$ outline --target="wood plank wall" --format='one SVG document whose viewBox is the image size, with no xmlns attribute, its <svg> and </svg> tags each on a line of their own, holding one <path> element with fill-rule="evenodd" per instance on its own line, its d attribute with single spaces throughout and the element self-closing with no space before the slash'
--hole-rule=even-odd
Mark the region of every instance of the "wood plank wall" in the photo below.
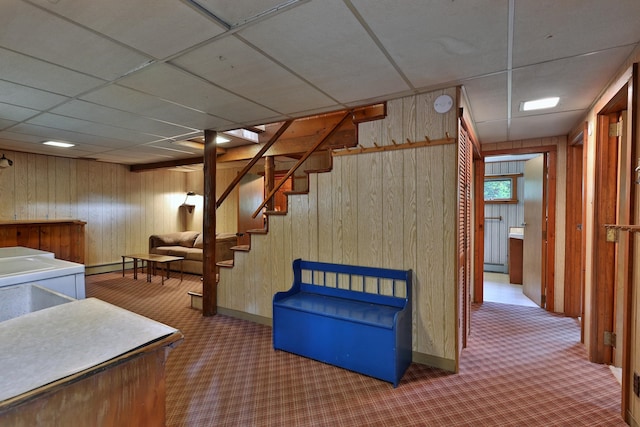
<svg viewBox="0 0 640 427">
<path fill-rule="evenodd" d="M 235 268 L 221 270 L 218 298 L 221 307 L 265 317 L 272 318 L 271 300 L 275 292 L 288 289 L 292 282 L 291 262 L 296 258 L 414 270 L 414 298 L 413 341 L 415 351 L 449 367 L 456 367 L 456 258 L 457 144 L 450 144 L 423 148 L 334 157 L 334 171 L 310 176 L 310 194 L 290 196 L 288 216 L 271 216 L 268 235 L 252 235 L 251 252 L 235 253 Z M 426 135 L 432 140 L 457 135 L 457 107 L 442 116 L 434 112 L 432 105 L 438 95 L 446 93 L 456 99 L 456 87 L 445 90 L 388 101 L 387 119 L 359 125 L 359 143 L 364 147 L 392 144 L 392 139 L 398 142 L 423 140 Z"/>
<path fill-rule="evenodd" d="M 204 193 L 204 175 L 202 170 L 190 172 L 185 174 L 186 184 L 186 191 L 193 191 L 198 195 L 193 198 L 195 205 L 193 214 L 184 213 L 184 225 L 183 230 L 203 231 L 203 223 L 204 201 L 202 196 Z M 228 197 L 218 209 L 216 213 L 216 229 L 218 233 L 233 233 L 237 231 L 237 216 L 238 192 L 237 189 L 230 193 Z M 217 175 L 217 183 L 216 187 L 217 197 L 220 197 L 227 187 L 233 180 L 242 167 L 218 165 L 216 169 Z"/>
<path fill-rule="evenodd" d="M 491 203 L 485 203 L 485 233 L 484 237 L 485 241 L 484 251 L 485 257 L 484 262 L 491 265 L 485 266 L 485 270 L 490 271 L 496 271 L 495 266 L 500 266 L 503 272 L 508 272 L 508 237 L 509 227 L 521 227 L 524 220 L 524 205 L 523 200 L 524 178 L 521 176 L 517 178 L 517 204 Z M 524 161 L 512 161 L 508 162 L 487 162 L 485 165 L 485 176 L 491 175 L 522 174 L 524 171 Z"/>
<path fill-rule="evenodd" d="M 148 251 L 148 237 L 152 234 L 184 230 L 184 220 L 178 207 L 184 200 L 188 187 L 186 179 L 187 173 L 162 170 L 132 173 L 127 166 L 92 161 L 25 153 L 5 151 L 6 156 L 15 161 L 13 167 L 0 170 L 0 220 L 64 219 L 79 219 L 86 222 L 85 263 L 90 267 L 121 262 L 122 254 Z M 235 176 L 235 171 L 226 173 Z M 235 225 L 235 216 L 231 219 Z"/>
</svg>

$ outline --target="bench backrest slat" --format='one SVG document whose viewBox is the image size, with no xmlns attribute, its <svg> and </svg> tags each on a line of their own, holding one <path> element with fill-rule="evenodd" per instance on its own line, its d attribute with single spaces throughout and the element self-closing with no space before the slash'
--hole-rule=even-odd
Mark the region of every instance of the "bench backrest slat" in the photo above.
<svg viewBox="0 0 640 427">
<path fill-rule="evenodd" d="M 346 265 L 309 261 L 298 259 L 293 262 L 294 278 L 293 288 L 298 288 L 299 291 L 346 298 L 397 307 L 404 307 L 411 298 L 411 286 L 412 274 L 411 270 L 400 270 L 381 268 Z"/>
</svg>

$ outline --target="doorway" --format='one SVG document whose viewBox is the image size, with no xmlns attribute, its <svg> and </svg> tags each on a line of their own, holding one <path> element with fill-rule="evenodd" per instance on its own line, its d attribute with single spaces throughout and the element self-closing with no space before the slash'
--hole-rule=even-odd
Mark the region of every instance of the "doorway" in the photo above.
<svg viewBox="0 0 640 427">
<path fill-rule="evenodd" d="M 544 155 L 540 153 L 491 156 L 485 157 L 484 189 L 484 230 L 483 299 L 487 301 L 529 306 L 540 306 L 540 301 L 536 304 L 534 298 L 524 292 L 526 283 L 538 290 L 532 293 L 537 295 L 539 300 L 543 273 L 541 268 L 542 250 L 541 232 L 535 232 L 535 228 L 539 229 L 543 228 L 543 197 Z M 527 217 L 530 223 L 528 237 L 525 231 Z M 529 254 L 523 257 L 523 249 L 529 250 Z M 532 198 L 532 193 L 539 194 Z M 530 236 L 538 236 L 537 240 Z M 536 217 L 534 222 L 532 215 Z"/>
<path fill-rule="evenodd" d="M 545 290 L 546 300 L 545 308 L 550 311 L 554 311 L 554 277 L 555 237 L 556 187 L 555 189 L 557 146 L 539 146 L 538 147 L 485 151 L 485 160 L 476 170 L 484 172 L 482 177 L 475 176 L 477 182 L 483 180 L 484 176 L 497 174 L 491 169 L 491 163 L 497 161 L 523 161 L 543 154 L 545 159 L 545 171 L 543 175 L 545 192 L 545 204 L 544 217 L 546 221 L 544 228 L 546 242 L 542 256 L 542 265 L 540 273 L 540 281 Z M 513 220 L 507 220 L 507 214 L 503 215 L 495 211 L 487 210 L 486 206 L 492 203 L 485 204 L 484 197 L 476 197 L 476 206 L 481 209 L 476 209 L 476 229 L 480 231 L 476 236 L 474 250 L 476 254 L 483 254 L 490 250 L 495 250 L 495 244 L 489 243 L 487 247 L 484 242 L 495 233 L 499 233 L 502 256 L 502 261 L 498 262 L 502 267 L 502 271 L 496 272 L 502 274 L 508 274 L 508 240 L 509 228 L 506 224 L 502 224 L 500 231 L 496 231 L 496 223 L 511 222 L 513 227 L 521 226 L 524 221 L 524 211 L 522 206 L 520 216 Z M 485 300 L 484 293 L 484 279 L 474 281 L 474 302 L 481 303 Z M 478 195 L 483 191 L 482 186 L 476 186 Z M 524 187 L 524 181 L 517 191 L 521 191 Z M 501 175 L 510 175 L 501 169 Z M 491 259 L 485 254 L 483 260 Z M 519 175 L 518 171 L 511 175 Z M 522 199 L 524 194 L 517 196 Z M 505 281 L 503 276 L 499 281 Z M 524 171 L 521 179 L 524 179 Z M 518 185 L 516 176 L 516 187 Z"/>
</svg>

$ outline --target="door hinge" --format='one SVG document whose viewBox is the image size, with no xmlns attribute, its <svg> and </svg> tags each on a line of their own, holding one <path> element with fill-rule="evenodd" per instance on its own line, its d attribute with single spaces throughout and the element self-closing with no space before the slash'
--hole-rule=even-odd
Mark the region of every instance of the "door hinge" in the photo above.
<svg viewBox="0 0 640 427">
<path fill-rule="evenodd" d="M 609 126 L 609 137 L 618 137 L 622 135 L 622 122 L 620 121 L 615 123 L 611 123 Z"/>
<path fill-rule="evenodd" d="M 604 345 L 607 346 L 616 347 L 616 334 L 612 332 L 608 331 L 604 331 Z"/>
</svg>

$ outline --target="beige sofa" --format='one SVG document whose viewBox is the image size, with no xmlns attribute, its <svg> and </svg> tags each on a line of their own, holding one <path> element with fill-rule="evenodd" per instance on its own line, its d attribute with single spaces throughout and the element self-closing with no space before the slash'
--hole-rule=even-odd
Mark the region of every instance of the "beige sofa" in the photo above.
<svg viewBox="0 0 640 427">
<path fill-rule="evenodd" d="M 163 234 L 153 235 L 149 237 L 149 253 L 156 254 L 184 257 L 183 266 L 183 272 L 202 275 L 203 269 L 203 237 L 200 231 L 185 231 Z M 218 233 L 216 236 L 216 262 L 233 259 L 233 252 L 230 248 L 237 245 L 237 237 L 235 233 Z M 171 263 L 171 269 L 179 269 L 179 263 Z"/>
</svg>

